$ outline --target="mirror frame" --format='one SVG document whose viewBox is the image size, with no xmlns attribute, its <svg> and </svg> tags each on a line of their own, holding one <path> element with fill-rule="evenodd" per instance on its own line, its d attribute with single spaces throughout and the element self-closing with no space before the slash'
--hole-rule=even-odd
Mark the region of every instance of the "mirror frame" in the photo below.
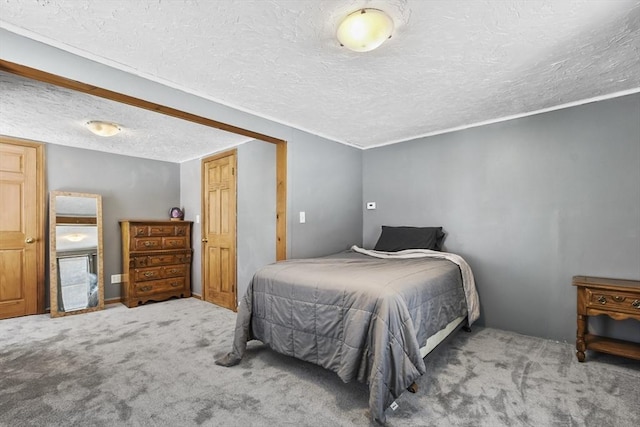
<svg viewBox="0 0 640 427">
<path fill-rule="evenodd" d="M 102 210 L 102 196 L 98 194 L 60 191 L 51 191 L 49 197 L 49 251 L 50 273 L 49 279 L 50 303 L 50 311 L 51 317 L 58 317 L 85 313 L 104 309 L 104 264 L 103 241 Z M 58 275 L 56 243 L 56 227 L 57 223 L 56 216 L 56 196 L 80 197 L 96 199 L 97 250 L 98 264 L 97 272 L 98 290 L 98 305 L 94 307 L 70 311 L 68 312 L 59 310 L 58 299 Z"/>
</svg>

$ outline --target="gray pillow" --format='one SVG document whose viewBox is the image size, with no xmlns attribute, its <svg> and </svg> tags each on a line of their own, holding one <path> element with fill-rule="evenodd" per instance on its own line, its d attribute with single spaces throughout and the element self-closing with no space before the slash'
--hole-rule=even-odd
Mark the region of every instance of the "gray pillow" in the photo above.
<svg viewBox="0 0 640 427">
<path fill-rule="evenodd" d="M 442 230 L 442 227 L 419 227 L 401 226 L 397 227 L 387 226 L 382 226 L 382 232 L 373 250 L 393 252 L 409 249 L 420 249 L 441 250 L 445 234 Z"/>
</svg>

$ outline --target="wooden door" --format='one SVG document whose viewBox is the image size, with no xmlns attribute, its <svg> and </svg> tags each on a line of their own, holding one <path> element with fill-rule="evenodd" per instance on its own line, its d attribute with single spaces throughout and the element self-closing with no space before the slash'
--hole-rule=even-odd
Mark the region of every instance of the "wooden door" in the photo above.
<svg viewBox="0 0 640 427">
<path fill-rule="evenodd" d="M 207 158 L 203 160 L 202 176 L 203 206 L 202 241 L 203 275 L 203 300 L 234 310 L 237 310 L 236 258 L 236 150 L 225 153 Z"/>
<path fill-rule="evenodd" d="M 42 164 L 42 145 L 3 137 L 0 140 L 0 319 L 35 314 L 43 311 L 44 288 L 43 235 L 44 202 Z"/>
</svg>

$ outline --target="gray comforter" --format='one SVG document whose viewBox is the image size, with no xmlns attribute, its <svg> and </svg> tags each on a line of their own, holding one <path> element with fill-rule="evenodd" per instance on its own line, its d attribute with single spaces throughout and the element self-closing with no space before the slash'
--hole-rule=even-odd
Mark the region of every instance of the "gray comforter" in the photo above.
<svg viewBox="0 0 640 427">
<path fill-rule="evenodd" d="M 380 259 L 349 251 L 327 257 L 284 261 L 264 267 L 254 277 L 239 306 L 232 352 L 215 362 L 226 367 L 239 363 L 245 352 L 247 340 L 258 339 L 277 352 L 317 364 L 333 371 L 345 382 L 356 380 L 367 383 L 370 390 L 369 405 L 372 418 L 384 422 L 386 408 L 417 378 L 425 372 L 425 365 L 419 350 L 429 337 L 457 317 L 466 315 L 467 311 L 460 270 L 456 264 L 444 259 Z"/>
</svg>

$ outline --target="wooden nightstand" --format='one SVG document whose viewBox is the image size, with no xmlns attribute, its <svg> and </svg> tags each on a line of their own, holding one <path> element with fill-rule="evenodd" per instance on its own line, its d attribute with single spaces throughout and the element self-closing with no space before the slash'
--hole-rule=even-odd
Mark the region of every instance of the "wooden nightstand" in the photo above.
<svg viewBox="0 0 640 427">
<path fill-rule="evenodd" d="M 630 342 L 589 334 L 587 328 L 587 321 L 589 316 L 600 315 L 604 314 L 616 320 L 633 319 L 640 321 L 640 281 L 615 279 L 581 276 L 574 276 L 572 284 L 577 287 L 577 323 L 576 356 L 580 362 L 584 362 L 586 349 L 593 350 L 640 360 L 640 343 Z"/>
</svg>

